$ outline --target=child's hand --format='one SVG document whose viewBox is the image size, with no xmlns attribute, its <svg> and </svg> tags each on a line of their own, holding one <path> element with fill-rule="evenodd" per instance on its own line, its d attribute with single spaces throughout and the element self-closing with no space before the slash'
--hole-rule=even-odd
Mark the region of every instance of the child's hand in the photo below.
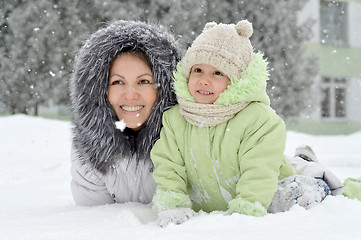
<svg viewBox="0 0 361 240">
<path fill-rule="evenodd" d="M 174 208 L 176 209 L 165 210 L 159 213 L 158 216 L 158 223 L 160 227 L 166 227 L 169 223 L 180 224 L 184 223 L 186 221 L 196 214 L 192 209 L 188 208 Z"/>
<path fill-rule="evenodd" d="M 237 197 L 235 198 L 229 202 L 229 208 L 227 212 L 229 214 L 236 213 L 245 214 L 243 215 L 257 216 L 257 217 L 266 215 L 267 213 L 266 209 L 259 203 L 250 202 L 240 197 Z"/>
</svg>

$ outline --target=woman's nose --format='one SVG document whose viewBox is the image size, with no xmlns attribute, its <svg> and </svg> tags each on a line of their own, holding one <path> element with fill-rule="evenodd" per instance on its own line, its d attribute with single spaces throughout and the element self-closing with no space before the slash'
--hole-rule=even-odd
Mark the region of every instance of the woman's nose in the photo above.
<svg viewBox="0 0 361 240">
<path fill-rule="evenodd" d="M 129 101 L 130 100 L 137 100 L 139 97 L 139 93 L 137 89 L 135 87 L 131 86 L 127 88 L 126 88 L 123 94 L 124 98 Z"/>
</svg>

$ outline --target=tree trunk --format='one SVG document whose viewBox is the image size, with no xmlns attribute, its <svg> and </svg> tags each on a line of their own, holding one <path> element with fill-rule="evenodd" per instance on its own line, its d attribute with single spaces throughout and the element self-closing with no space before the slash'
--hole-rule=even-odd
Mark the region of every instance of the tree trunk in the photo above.
<svg viewBox="0 0 361 240">
<path fill-rule="evenodd" d="M 27 107 L 24 107 L 21 113 L 28 115 L 28 111 Z"/>
<path fill-rule="evenodd" d="M 39 112 L 38 114 L 38 104 L 35 104 L 34 109 L 34 115 L 37 116 L 38 116 Z"/>
</svg>

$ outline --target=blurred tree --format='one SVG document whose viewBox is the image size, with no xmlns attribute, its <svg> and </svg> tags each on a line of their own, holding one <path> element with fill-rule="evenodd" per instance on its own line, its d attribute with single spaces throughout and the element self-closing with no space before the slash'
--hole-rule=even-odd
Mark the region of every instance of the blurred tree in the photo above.
<svg viewBox="0 0 361 240">
<path fill-rule="evenodd" d="M 235 1 L 234 8 L 238 9 L 238 12 L 233 12 L 232 17 L 235 20 L 241 16 L 247 19 L 253 23 L 254 30 L 254 34 L 251 39 L 256 49 L 262 51 L 269 62 L 269 67 L 271 71 L 270 80 L 268 84 L 268 90 L 271 100 L 271 104 L 278 113 L 285 118 L 297 117 L 310 112 L 317 104 L 315 100 L 315 95 L 313 85 L 315 81 L 314 79 L 318 70 L 317 59 L 305 55 L 305 44 L 311 37 L 312 33 L 311 28 L 315 21 L 311 19 L 299 24 L 297 17 L 299 12 L 307 2 L 305 1 L 267 0 L 256 0 L 254 1 Z"/>
<path fill-rule="evenodd" d="M 31 109 L 37 116 L 39 104 L 45 104 L 50 101 L 57 103 L 68 103 L 68 81 L 72 67 L 72 61 L 79 48 L 88 35 L 112 19 L 117 19 L 127 14 L 127 8 L 120 8 L 121 2 L 98 0 L 35 0 L 23 1 L 19 0 L 8 2 L 4 1 L 0 2 L 0 13 L 3 17 L 0 22 L 1 29 L 0 50 L 1 57 L 0 62 L 1 69 L 0 74 L 0 87 L 1 91 L 0 100 L 8 109 L 11 114 L 19 112 L 27 114 Z M 117 8 L 120 11 L 112 11 Z M 137 8 L 138 12 L 142 12 Z"/>
<path fill-rule="evenodd" d="M 169 27 L 178 37 L 184 50 L 191 44 L 195 37 L 199 35 L 206 23 L 210 21 L 226 23 L 236 23 L 242 19 L 247 19 L 253 23 L 254 33 L 251 40 L 255 48 L 264 53 L 269 62 L 271 74 L 267 90 L 270 96 L 272 105 L 280 115 L 286 118 L 291 117 L 297 117 L 313 107 L 313 79 L 317 71 L 315 59 L 305 56 L 304 43 L 310 38 L 312 21 L 297 23 L 297 13 L 304 7 L 305 1 L 269 0 L 239 1 L 235 0 L 215 0 L 211 1 L 203 0 L 196 1 L 190 0 L 135 0 L 131 1 L 125 0 L 112 1 L 108 0 L 15 0 L 10 3 L 5 1 L 0 2 L 0 14 L 4 16 L 0 21 L 0 51 L 1 57 L 0 86 L 1 90 L 0 101 L 10 108 L 12 112 L 23 112 L 49 100 L 65 103 L 69 100 L 67 87 L 72 67 L 72 61 L 79 48 L 90 34 L 110 21 L 119 19 L 148 21 L 162 24 Z"/>
<path fill-rule="evenodd" d="M 297 13 L 302 9 L 306 2 L 302 1 L 272 0 L 258 0 L 250 1 L 228 0 L 199 1 L 187 0 L 180 1 L 172 0 L 149 0 L 145 1 L 139 1 L 144 9 L 149 9 L 140 17 L 147 20 L 156 21 L 171 28 L 180 38 L 183 48 L 186 49 L 201 32 L 205 24 L 210 21 L 226 23 L 236 23 L 240 20 L 247 19 L 253 24 L 255 34 L 250 38 L 256 50 L 263 52 L 268 61 L 271 75 L 267 90 L 270 97 L 272 106 L 283 118 L 297 117 L 312 110 L 315 101 L 313 89 L 314 78 L 318 70 L 316 59 L 305 55 L 305 42 L 311 38 L 311 27 L 314 22 L 310 19 L 302 23 L 297 22 Z"/>
<path fill-rule="evenodd" d="M 34 5 L 24 1 L 15 2 L 15 6 L 6 18 L 6 26 L 7 34 L 5 34 L 2 40 L 6 49 L 4 57 L 1 61 L 2 69 L 4 64 L 4 70 L 1 75 L 2 88 L 7 88 L 2 90 L 7 94 L 1 94 L 1 101 L 6 103 L 11 101 L 10 108 L 10 112 L 18 112 L 27 113 L 30 108 L 34 109 L 37 114 L 37 108 L 39 104 L 45 102 L 49 97 L 54 75 L 54 70 L 51 63 L 53 61 L 57 61 L 57 56 L 49 52 L 49 48 L 54 45 L 54 29 L 51 28 L 52 23 L 57 21 L 56 16 L 51 11 L 48 1 L 43 0 Z M 11 9 L 8 4 L 7 9 Z"/>
<path fill-rule="evenodd" d="M 10 50 L 6 45 L 7 39 L 11 38 L 11 32 L 9 32 L 8 23 L 7 19 L 12 11 L 23 2 L 19 0 L 17 1 L 13 1 L 11 5 L 6 1 L 0 1 L 0 70 L 0 100 L 10 113 L 15 113 L 18 104 L 17 103 L 19 99 L 17 99 L 16 87 L 11 86 L 17 83 L 11 79 L 14 79 L 15 74 L 13 66 L 11 63 L 9 54 Z"/>
<path fill-rule="evenodd" d="M 305 55 L 305 42 L 311 38 L 311 27 L 314 22 L 310 19 L 302 23 L 298 23 L 297 18 L 297 13 L 302 9 L 306 1 L 268 0 L 240 1 L 234 0 L 194 1 L 190 0 L 180 1 L 176 1 L 152 0 L 152 4 L 159 7 L 151 8 L 148 17 L 154 19 L 172 28 L 176 33 L 181 35 L 181 39 L 184 47 L 189 46 L 196 36 L 200 34 L 206 22 L 212 21 L 226 23 L 237 23 L 239 20 L 246 19 L 253 23 L 254 33 L 251 39 L 252 43 L 257 50 L 263 52 L 269 63 L 270 73 L 271 73 L 267 91 L 270 96 L 272 106 L 283 118 L 297 117 L 312 110 L 315 101 L 313 89 L 314 78 L 318 70 L 316 59 Z"/>
</svg>

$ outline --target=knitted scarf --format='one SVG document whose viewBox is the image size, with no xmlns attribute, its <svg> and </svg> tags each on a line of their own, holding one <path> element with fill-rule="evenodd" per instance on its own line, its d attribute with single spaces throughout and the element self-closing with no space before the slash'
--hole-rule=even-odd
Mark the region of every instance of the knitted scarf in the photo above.
<svg viewBox="0 0 361 240">
<path fill-rule="evenodd" d="M 247 107 L 250 102 L 242 102 L 234 104 L 229 106 L 209 104 L 205 104 L 197 103 L 186 101 L 179 97 L 178 96 L 178 101 L 180 108 L 180 114 L 184 116 L 187 121 L 191 124 L 200 127 L 209 127 L 217 125 L 228 120 L 232 118 L 239 112 L 246 107 Z"/>
</svg>

